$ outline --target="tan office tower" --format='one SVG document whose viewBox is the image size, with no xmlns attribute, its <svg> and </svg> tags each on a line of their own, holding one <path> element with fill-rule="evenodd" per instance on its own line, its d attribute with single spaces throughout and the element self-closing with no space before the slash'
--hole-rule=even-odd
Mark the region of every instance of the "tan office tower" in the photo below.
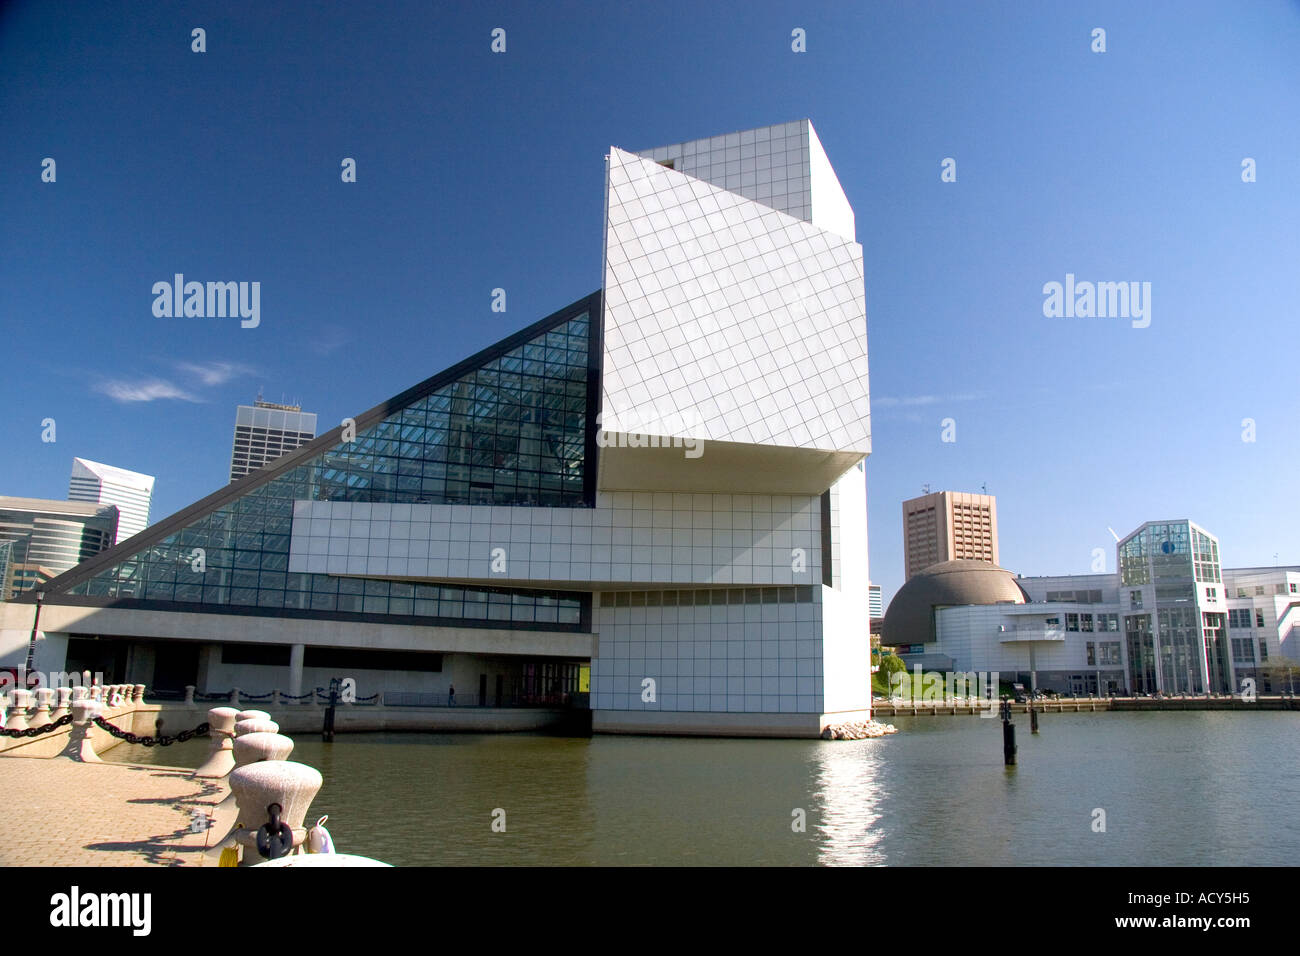
<svg viewBox="0 0 1300 956">
<path fill-rule="evenodd" d="M 231 483 L 253 472 L 313 439 L 318 416 L 314 413 L 303 413 L 300 406 L 264 402 L 260 395 L 253 406 L 238 406 L 231 462 L 230 479 Z"/>
<path fill-rule="evenodd" d="M 944 491 L 925 495 L 903 502 L 904 542 L 906 578 L 910 578 L 930 565 L 956 559 L 977 559 L 998 565 L 998 547 L 996 499 L 990 495 Z"/>
</svg>

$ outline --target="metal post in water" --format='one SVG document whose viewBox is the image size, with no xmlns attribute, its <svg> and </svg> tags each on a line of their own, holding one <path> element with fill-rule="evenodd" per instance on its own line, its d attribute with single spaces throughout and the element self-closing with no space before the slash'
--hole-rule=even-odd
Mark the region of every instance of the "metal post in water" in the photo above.
<svg viewBox="0 0 1300 956">
<path fill-rule="evenodd" d="M 1031 734 L 1038 734 L 1038 714 L 1031 696 L 1028 705 L 1028 709 L 1030 717 L 1031 729 Z"/>
<path fill-rule="evenodd" d="M 329 700 L 325 713 L 322 734 L 323 742 L 333 742 L 334 736 L 335 712 L 337 701 L 339 685 L 339 678 L 331 678 L 329 689 Z"/>
<path fill-rule="evenodd" d="M 1011 702 L 1009 697 L 1002 696 L 1001 712 L 1003 724 L 1003 736 L 1004 762 L 1006 766 L 1011 766 L 1016 764 L 1017 745 L 1015 739 L 1015 726 L 1012 722 L 1011 715 Z"/>
</svg>

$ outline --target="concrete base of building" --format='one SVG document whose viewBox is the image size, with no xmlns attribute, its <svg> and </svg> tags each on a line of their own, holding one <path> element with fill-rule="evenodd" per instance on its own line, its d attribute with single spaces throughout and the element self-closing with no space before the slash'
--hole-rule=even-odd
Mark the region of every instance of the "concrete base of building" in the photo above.
<svg viewBox="0 0 1300 956">
<path fill-rule="evenodd" d="M 335 733 L 372 732 L 457 732 L 480 733 L 521 732 L 564 728 L 573 722 L 574 710 L 540 708 L 442 707 L 431 708 L 339 705 L 335 710 Z M 280 727 L 280 733 L 292 737 L 318 734 L 322 732 L 325 708 L 304 706 L 267 706 L 264 701 L 239 705 L 266 710 Z M 163 704 L 161 708 L 168 732 L 195 726 L 207 719 L 207 708 L 188 708 L 183 705 Z"/>
<path fill-rule="evenodd" d="M 592 733 L 655 735 L 676 735 L 724 737 L 818 738 L 827 726 L 851 722 L 864 722 L 871 718 L 869 709 L 826 714 L 800 713 L 734 713 L 595 710 L 592 716 Z"/>
</svg>

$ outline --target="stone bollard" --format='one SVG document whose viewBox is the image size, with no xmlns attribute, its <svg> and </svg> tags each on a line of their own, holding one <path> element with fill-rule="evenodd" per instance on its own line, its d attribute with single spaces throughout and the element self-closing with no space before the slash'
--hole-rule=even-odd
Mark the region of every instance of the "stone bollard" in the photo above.
<svg viewBox="0 0 1300 956">
<path fill-rule="evenodd" d="M 75 686 L 71 688 L 72 694 L 72 702 L 89 699 L 89 688 L 84 685 L 80 686 Z"/>
<path fill-rule="evenodd" d="M 132 700 L 136 703 L 143 703 L 146 686 L 145 684 L 135 684 L 132 690 Z"/>
<path fill-rule="evenodd" d="M 187 706 L 195 706 L 195 699 L 196 685 L 185 685 L 185 695 L 184 704 Z"/>
<path fill-rule="evenodd" d="M 54 690 L 48 687 L 41 687 L 34 691 L 36 702 L 36 708 L 28 723 L 30 727 L 45 727 L 53 721 L 50 713 Z"/>
<path fill-rule="evenodd" d="M 54 710 L 51 714 L 51 721 L 56 722 L 66 715 L 71 713 L 71 704 L 74 688 L 66 686 L 61 686 L 56 689 L 57 702 Z"/>
<path fill-rule="evenodd" d="M 291 738 L 277 733 L 263 732 L 254 732 L 234 738 L 233 747 L 236 768 L 259 762 L 270 760 L 282 761 L 287 760 L 293 749 L 294 743 Z"/>
<path fill-rule="evenodd" d="M 282 807 L 280 818 L 293 832 L 293 847 L 298 848 L 305 840 L 307 831 L 303 824 L 311 803 L 323 783 L 322 775 L 313 768 L 296 762 L 280 760 L 267 760 L 236 768 L 230 775 L 230 784 L 239 808 L 239 822 L 243 825 L 233 831 L 234 838 L 244 849 L 241 865 L 248 866 L 263 862 L 256 849 L 257 828 L 267 823 L 269 805 L 275 803 Z"/>
<path fill-rule="evenodd" d="M 277 688 L 272 691 L 272 705 L 279 707 L 282 703 L 280 690 Z"/>
<path fill-rule="evenodd" d="M 276 722 L 269 719 L 250 718 L 238 720 L 234 726 L 235 736 L 238 737 L 253 733 L 270 733 L 275 734 L 279 732 L 279 726 Z"/>
<path fill-rule="evenodd" d="M 98 703 L 103 701 L 104 693 L 104 688 L 97 683 L 90 687 L 89 699 Z"/>
<path fill-rule="evenodd" d="M 228 707 L 219 707 L 208 710 L 209 733 L 211 740 L 211 747 L 208 759 L 190 776 L 206 778 L 219 778 L 227 776 L 235 767 L 232 744 L 236 720 L 238 711 Z"/>
<path fill-rule="evenodd" d="M 58 756 L 81 762 L 102 762 L 93 749 L 91 734 L 94 728 L 93 720 L 100 712 L 100 704 L 92 699 L 81 699 L 72 703 L 73 724 L 68 742 L 63 750 Z"/>
<path fill-rule="evenodd" d="M 239 688 L 235 687 L 231 689 L 230 698 L 230 704 L 239 704 Z"/>
<path fill-rule="evenodd" d="M 232 741 L 235 769 L 254 763 L 271 760 L 282 761 L 287 759 L 292 751 L 294 744 L 291 739 L 278 733 L 264 732 L 252 732 L 237 737 Z M 221 803 L 220 810 L 235 802 L 235 796 L 232 790 Z M 236 811 L 236 822 L 243 820 Z"/>
<path fill-rule="evenodd" d="M 10 730 L 24 730 L 28 729 L 27 711 L 30 706 L 31 692 L 20 689 L 16 689 L 10 692 L 10 704 L 8 711 L 5 729 Z"/>
</svg>

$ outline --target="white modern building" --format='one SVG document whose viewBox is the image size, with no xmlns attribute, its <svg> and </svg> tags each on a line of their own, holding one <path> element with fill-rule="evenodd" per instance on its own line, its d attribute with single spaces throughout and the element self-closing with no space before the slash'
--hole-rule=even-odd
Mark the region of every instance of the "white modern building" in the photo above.
<svg viewBox="0 0 1300 956">
<path fill-rule="evenodd" d="M 117 506 L 120 515 L 115 545 L 148 527 L 155 477 L 80 458 L 74 458 L 67 500 L 89 502 Z"/>
<path fill-rule="evenodd" d="M 967 570 L 981 583 L 949 586 L 953 562 L 925 570 L 901 590 L 888 611 L 885 642 L 899 645 L 904 661 L 928 669 L 1000 673 L 1002 679 L 1064 692 L 1103 694 L 1132 692 L 1174 694 L 1241 693 L 1248 678 L 1258 693 L 1282 693 L 1300 685 L 1300 567 L 1222 569 L 1217 538 L 1192 521 L 1147 522 L 1117 544 L 1117 573 L 1016 578 L 1003 569 Z"/>
<path fill-rule="evenodd" d="M 588 674 L 593 729 L 606 732 L 817 736 L 828 723 L 866 718 L 870 707 L 865 474 L 870 435 L 863 263 L 851 209 L 810 122 L 805 120 L 634 153 L 611 147 L 606 160 L 603 288 L 355 418 L 355 437 L 335 428 L 51 583 L 42 616 L 47 654 L 78 668 L 120 649 L 128 679 L 204 691 L 297 689 L 346 674 L 357 679 L 357 694 L 411 692 L 482 706 L 573 698 Z M 0 656 L 25 645 L 30 619 L 0 616 Z"/>
</svg>

